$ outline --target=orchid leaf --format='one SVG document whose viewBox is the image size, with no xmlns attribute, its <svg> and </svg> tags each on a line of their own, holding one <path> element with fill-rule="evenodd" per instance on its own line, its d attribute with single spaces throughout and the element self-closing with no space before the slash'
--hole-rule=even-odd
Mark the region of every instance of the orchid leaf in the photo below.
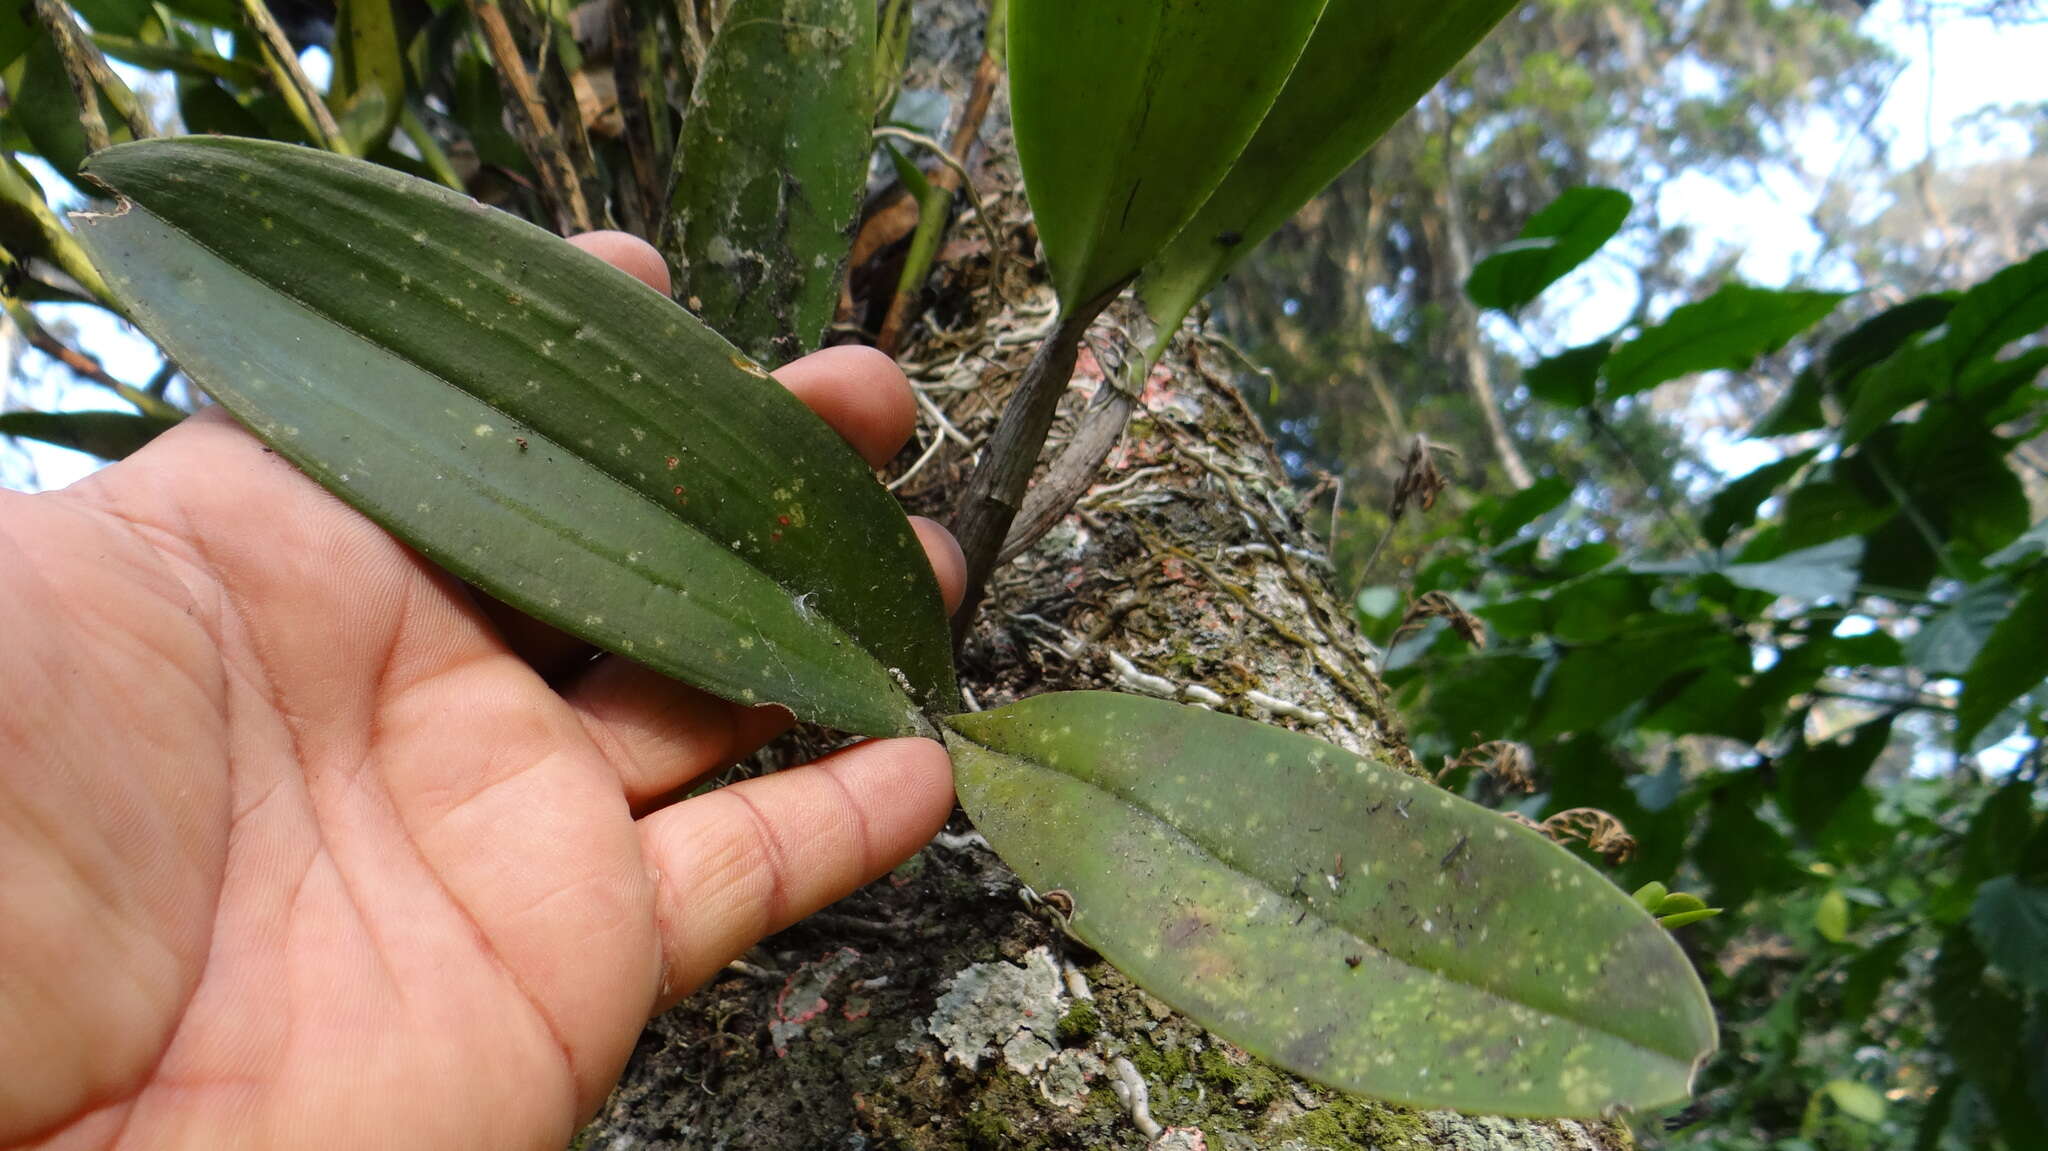
<svg viewBox="0 0 2048 1151">
<path fill-rule="evenodd" d="M 1187 224 L 1236 161 L 1292 73 L 1326 0 L 1272 0 L 1266 3 L 1216 3 L 1205 0 L 1010 0 L 1009 33 L 1010 90 L 1017 148 L 1034 214 L 1062 307 L 1070 313 L 1130 278 Z"/>
<path fill-rule="evenodd" d="M 1331 0 L 1287 82 L 1229 172 L 1190 223 L 1145 268 L 1137 289 L 1165 341 L 1192 307 L 1246 255 L 1362 155 L 1513 8 L 1513 0 L 1450 0 L 1436 4 L 1402 0 Z"/>
<path fill-rule="evenodd" d="M 873 0 L 735 0 L 714 40 L 683 123 L 672 202 L 675 258 L 680 271 L 678 296 L 704 321 L 765 364 L 777 366 L 819 347 L 837 304 L 854 219 L 866 178 L 871 139 L 876 7 Z"/>
<path fill-rule="evenodd" d="M 187 138 L 117 147 L 94 157 L 88 171 L 125 199 L 113 214 L 79 217 L 81 236 L 127 313 L 225 407 L 312 476 L 444 567 L 524 612 L 730 700 L 785 704 L 797 717 L 868 735 L 919 731 L 918 708 L 952 704 L 949 640 L 937 587 L 910 524 L 851 447 L 757 366 L 665 298 L 549 234 L 445 189 L 362 162 L 289 146 L 221 138 Z"/>
<path fill-rule="evenodd" d="M 1693 1071 L 1715 1047 L 1715 1027 L 1704 991 L 1684 955 L 1639 903 L 1548 838 L 1419 780 L 1305 735 L 1137 695 L 1055 693 L 947 721 L 960 799 L 989 843 L 1037 891 L 1064 890 L 1072 899 L 1071 930 L 1144 986 L 1232 1042 L 1313 1079 L 1404 1104 L 1525 1115 L 1600 1115 L 1614 1108 L 1649 1108 L 1685 1099 Z"/>
</svg>

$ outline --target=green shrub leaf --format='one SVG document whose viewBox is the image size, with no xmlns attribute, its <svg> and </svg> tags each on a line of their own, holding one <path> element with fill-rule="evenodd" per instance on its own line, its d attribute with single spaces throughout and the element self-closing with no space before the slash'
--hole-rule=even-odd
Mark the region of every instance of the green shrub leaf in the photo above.
<svg viewBox="0 0 2048 1151">
<path fill-rule="evenodd" d="M 1361 156 L 1440 79 L 1513 7 L 1513 0 L 1446 0 L 1440 3 L 1330 0 L 1299 60 L 1250 142 L 1197 214 L 1144 270 L 1138 289 L 1164 343 L 1194 305 L 1248 253 Z"/>
<path fill-rule="evenodd" d="M 2040 370 L 2037 362 L 2014 379 L 1997 358 L 2006 346 L 2048 325 L 2048 251 L 2007 267 L 1955 298 L 1949 310 L 1937 312 L 1939 304 L 1928 304 L 1915 314 L 1921 327 L 1898 341 L 1891 354 L 1862 375 L 1850 390 L 1841 435 L 1844 445 L 1861 441 L 1909 405 L 1940 393 L 1982 407 L 1997 403 L 2001 385 L 2007 390 L 2027 383 Z M 1930 320 L 1942 321 L 1942 327 L 1916 340 L 1909 338 L 1933 326 Z"/>
<path fill-rule="evenodd" d="M 1971 912 L 1971 927 L 1985 956 L 2018 983 L 2032 992 L 2048 992 L 2048 887 L 2023 882 L 2015 875 L 2002 875 L 1986 881 L 1978 888 Z"/>
<path fill-rule="evenodd" d="M 1633 206 L 1632 198 L 1617 189 L 1593 186 L 1570 188 L 1525 223 L 1517 239 L 1491 253 L 1474 266 L 1465 286 L 1468 296 L 1481 307 L 1515 312 L 1537 298 L 1544 290 L 1594 255 L 1620 228 Z"/>
<path fill-rule="evenodd" d="M 1715 369 L 1746 370 L 1759 356 L 1775 350 L 1829 314 L 1844 297 L 1843 293 L 1804 291 L 1774 291 L 1730 283 L 1703 301 L 1676 308 L 1664 322 L 1651 326 L 1616 349 L 1605 366 L 1606 396 L 1611 399 L 1631 395 L 1690 373 Z"/>
<path fill-rule="evenodd" d="M 1611 345 L 1606 339 L 1570 348 L 1532 364 L 1524 371 L 1524 382 L 1534 397 L 1552 405 L 1569 408 L 1583 408 L 1592 405 L 1596 398 L 1599 373 L 1610 355 Z"/>
<path fill-rule="evenodd" d="M 1957 708 L 1957 745 L 1966 748 L 1973 737 L 2018 698 L 2042 686 L 2048 675 L 2048 646 L 2041 638 L 2048 635 L 2048 578 L 2026 589 L 2008 614 L 1986 638 L 1963 677 L 1963 693 Z"/>
<path fill-rule="evenodd" d="M 1132 276 L 1187 224 L 1236 161 L 1288 79 L 1327 0 L 1274 0 L 1268 3 L 1217 3 L 1206 0 L 1011 0 L 1009 23 L 1010 91 L 1017 148 L 1035 217 L 1062 307 L 1071 312 Z"/>
<path fill-rule="evenodd" d="M 1646 1108 L 1685 1099 L 1693 1067 L 1713 1049 L 1716 1033 L 1704 993 L 1683 954 L 1633 898 L 1545 837 L 1423 782 L 1307 736 L 1160 700 L 1095 692 L 1052 694 L 948 721 L 960 798 L 980 830 L 1027 883 L 1073 897 L 1072 929 L 1139 982 L 1231 1041 L 1322 1082 L 1413 1105 L 1525 1115 L 1595 1115 L 1610 1107 Z"/>
<path fill-rule="evenodd" d="M 854 217 L 865 185 L 872 127 L 871 86 L 876 14 L 874 0 L 735 0 L 719 29 L 684 119 L 672 203 L 679 299 L 748 354 L 774 367 L 819 347 L 836 305 Z"/>
<path fill-rule="evenodd" d="M 622 273 L 539 230 L 432 184 L 312 150 L 241 140 L 188 138 L 115 148 L 94 158 L 89 171 L 128 200 L 115 214 L 80 218 L 82 237 L 129 314 L 205 389 L 308 473 L 445 567 L 525 612 L 729 699 L 786 704 L 798 717 L 866 734 L 901 734 L 919 725 L 901 681 L 928 707 L 952 704 L 949 640 L 937 588 L 911 527 L 853 450 L 784 389 L 685 312 Z"/>
</svg>

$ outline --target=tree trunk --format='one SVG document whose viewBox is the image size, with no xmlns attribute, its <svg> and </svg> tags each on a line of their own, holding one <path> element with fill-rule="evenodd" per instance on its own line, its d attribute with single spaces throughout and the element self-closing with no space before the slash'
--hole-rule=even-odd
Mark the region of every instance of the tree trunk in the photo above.
<svg viewBox="0 0 2048 1151">
<path fill-rule="evenodd" d="M 1169 1010 L 1069 937 L 956 815 L 949 831 L 886 879 L 776 937 L 647 1029 L 622 1082 L 577 1145 L 590 1148 L 1238 1148 L 1618 1148 L 1632 1145 L 1624 1127 L 1596 1122 L 1532 1123 L 1394 1108 L 1310 1086 L 1251 1058 Z M 963 681 L 983 708 L 1042 691 L 1094 687 L 1165 695 L 1283 724 L 1416 771 L 1344 605 L 1327 582 L 1328 564 L 1268 442 L 1234 388 L 1229 355 L 1185 334 L 1147 384 L 1137 416 L 1097 485 L 1066 520 L 998 575 L 962 658 Z M 986 435 L 1050 315 L 1051 293 L 1033 273 L 1029 216 L 1008 144 L 1007 110 L 999 98 L 973 175 L 1006 252 L 996 259 L 980 221 L 957 221 L 933 282 L 934 306 L 905 353 L 906 368 L 933 407 L 895 472 L 922 463 L 898 491 L 914 510 L 944 514 L 971 463 L 938 425 L 936 409 L 972 441 Z M 978 6 L 966 0 L 928 0 L 917 9 L 919 69 L 906 87 L 943 88 L 959 106 L 980 51 Z M 1056 444 L 1106 374 L 1097 358 L 1134 354 L 1133 313 L 1119 308 L 1098 322 L 1055 431 Z M 1129 1104 L 1129 1079 L 1141 1081 L 1150 1109 Z"/>
</svg>

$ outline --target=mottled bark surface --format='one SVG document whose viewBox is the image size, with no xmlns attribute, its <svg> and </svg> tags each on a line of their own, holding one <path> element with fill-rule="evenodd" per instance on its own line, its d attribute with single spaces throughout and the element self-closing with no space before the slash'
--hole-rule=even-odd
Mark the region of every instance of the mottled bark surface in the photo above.
<svg viewBox="0 0 2048 1151">
<path fill-rule="evenodd" d="M 1161 1148 L 1609 1149 L 1631 1145 L 1622 1126 L 1596 1123 L 1528 1123 L 1386 1107 L 1311 1086 L 1246 1056 L 1146 995 L 1069 937 L 957 816 L 948 833 L 886 879 L 760 946 L 744 963 L 648 1027 L 622 1083 L 578 1144 L 590 1148 Z M 1323 518 L 1302 501 L 1234 387 L 1228 352 L 1186 333 L 1147 384 L 1133 424 L 1090 495 L 1039 543 L 1000 572 L 962 659 L 963 679 L 982 708 L 1046 690 L 1104 687 L 1179 698 L 1302 730 L 1414 771 L 1399 724 L 1390 715 L 1309 522 Z M 1006 257 L 993 260 L 984 227 L 957 221 L 934 284 L 934 308 L 906 360 L 931 409 L 894 471 L 904 501 L 916 511 L 946 515 L 971 458 L 936 414 L 971 443 L 984 436 L 1050 316 L 1051 294 L 1030 273 L 1031 237 L 998 107 L 974 172 Z M 980 50 L 973 3 L 935 0 L 918 6 L 923 84 L 960 95 Z M 1097 324 L 1055 431 L 1056 444 L 1119 357 L 1140 344 L 1124 334 L 1132 315 L 1119 309 Z M 1148 1107 L 1131 1106 L 1135 1080 Z"/>
</svg>

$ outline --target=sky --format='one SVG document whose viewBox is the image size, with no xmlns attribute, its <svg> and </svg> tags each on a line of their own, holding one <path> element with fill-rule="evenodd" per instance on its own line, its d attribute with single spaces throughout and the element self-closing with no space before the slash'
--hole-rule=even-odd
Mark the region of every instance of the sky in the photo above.
<svg viewBox="0 0 2048 1151">
<path fill-rule="evenodd" d="M 1862 20 L 1862 29 L 1890 45 L 1907 66 L 1894 82 L 1876 121 L 1876 130 L 1888 138 L 1895 163 L 1916 163 L 1933 141 L 1939 159 L 1972 159 L 1963 149 L 1981 146 L 1948 127 L 1983 106 L 2048 100 L 2048 23 L 1996 26 L 1983 19 L 1953 19 L 1937 24 L 1931 48 L 1924 27 L 1907 21 L 1904 0 L 1880 0 Z M 1755 284 L 1780 287 L 1795 280 L 1815 287 L 1807 273 L 1819 240 L 1807 221 L 1818 190 L 1782 171 L 1768 176 L 1759 187 L 1737 190 L 1700 175 L 1681 175 L 1662 190 L 1659 207 L 1663 219 L 1692 226 L 1700 241 L 1696 257 L 1704 261 L 1720 250 L 1740 251 L 1739 273 Z M 1624 257 L 1599 257 L 1545 295 L 1572 324 L 1559 333 L 1561 346 L 1607 333 L 1624 321 L 1633 301 L 1633 286 Z M 101 357 L 113 375 L 140 384 L 158 365 L 147 344 L 93 308 L 45 308 L 46 321 L 76 323 L 79 342 Z M 61 400 L 67 407 L 121 407 L 110 395 L 90 387 L 66 387 L 62 370 L 52 370 L 44 378 L 15 383 L 7 406 L 49 407 Z M 1827 173 L 1851 141 L 1837 126 L 1818 121 L 1805 127 L 1797 143 L 1807 172 Z M 29 450 L 39 487 L 61 487 L 92 471 L 96 461 L 77 453 L 39 446 Z M 1740 474 L 1776 455 L 1769 445 L 1720 435 L 1704 445 L 1710 463 L 1725 474 Z M 22 456 L 0 447 L 0 482 L 20 484 Z M 309 52 L 309 70 L 325 75 L 324 53 Z M 53 194 L 68 190 L 53 175 L 43 182 Z M 32 366 L 42 358 L 29 352 Z"/>
</svg>

